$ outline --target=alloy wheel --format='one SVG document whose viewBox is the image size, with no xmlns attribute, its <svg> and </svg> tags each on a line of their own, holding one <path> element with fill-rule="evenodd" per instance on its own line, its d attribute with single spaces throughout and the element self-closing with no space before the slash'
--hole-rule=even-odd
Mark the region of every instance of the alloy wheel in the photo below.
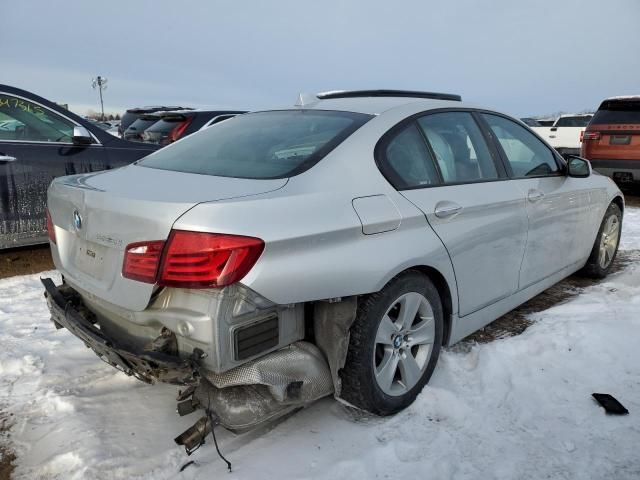
<svg viewBox="0 0 640 480">
<path fill-rule="evenodd" d="M 422 294 L 415 292 L 409 292 L 396 299 L 390 306 L 381 320 L 376 335 L 373 362 L 376 382 L 384 393 L 391 396 L 403 395 L 412 389 L 421 379 L 426 369 L 433 350 L 433 345 L 435 337 L 435 323 L 433 310 L 429 302 Z"/>
<path fill-rule="evenodd" d="M 620 233 L 620 223 L 618 217 L 615 215 L 611 215 L 606 222 L 602 232 L 599 250 L 599 264 L 602 269 L 606 269 L 612 261 L 615 254 Z"/>
</svg>

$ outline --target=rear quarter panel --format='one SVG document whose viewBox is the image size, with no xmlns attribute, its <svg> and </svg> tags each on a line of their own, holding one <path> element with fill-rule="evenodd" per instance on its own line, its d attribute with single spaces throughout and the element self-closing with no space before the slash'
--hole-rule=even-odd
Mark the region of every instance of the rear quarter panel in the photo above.
<svg viewBox="0 0 640 480">
<path fill-rule="evenodd" d="M 444 247 L 429 225 L 423 213 L 394 189 L 380 173 L 375 164 L 373 150 L 377 141 L 391 126 L 419 109 L 409 106 L 383 118 L 374 118 L 310 170 L 290 179 L 285 188 L 268 194 L 222 202 L 202 203 L 187 212 L 175 223 L 174 228 L 245 235 L 261 238 L 266 242 L 265 250 L 256 265 L 241 282 L 261 295 L 278 304 L 294 303 L 377 292 L 394 276 L 405 269 L 416 266 L 429 266 L 439 271 L 448 283 L 454 305 L 458 305 L 455 281 L 450 260 Z M 352 205 L 353 198 L 384 194 L 396 206 L 401 218 L 398 229 L 366 236 L 359 218 Z"/>
</svg>

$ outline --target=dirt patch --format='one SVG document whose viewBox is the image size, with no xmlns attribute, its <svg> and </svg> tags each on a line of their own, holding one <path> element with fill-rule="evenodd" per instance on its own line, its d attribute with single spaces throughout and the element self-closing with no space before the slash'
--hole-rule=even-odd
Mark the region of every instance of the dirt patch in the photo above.
<svg viewBox="0 0 640 480">
<path fill-rule="evenodd" d="M 9 430 L 12 424 L 10 415 L 8 415 L 0 411 L 0 480 L 10 480 L 15 467 L 14 463 L 16 458 L 14 453 L 10 447 L 9 436 L 10 438 Z"/>
<path fill-rule="evenodd" d="M 487 343 L 497 339 L 518 335 L 533 323 L 528 317 L 531 313 L 538 313 L 563 302 L 581 293 L 584 289 L 601 281 L 577 275 L 573 275 L 551 287 L 535 297 L 468 337 L 462 343 L 461 348 L 465 348 L 474 343 Z M 640 261 L 640 250 L 618 251 L 610 273 L 612 274 L 622 270 L 631 263 Z"/>
<path fill-rule="evenodd" d="M 0 251 L 0 279 L 18 275 L 22 275 L 36 273 L 48 270 L 54 269 L 49 246 L 45 245 L 42 246 L 23 248 Z"/>
<path fill-rule="evenodd" d="M 625 192 L 625 206 L 628 207 L 632 206 L 633 207 L 640 207 L 640 196 L 637 196 L 640 192 L 635 192 L 636 191 L 632 192 Z M 631 194 L 635 193 L 635 195 Z"/>
</svg>

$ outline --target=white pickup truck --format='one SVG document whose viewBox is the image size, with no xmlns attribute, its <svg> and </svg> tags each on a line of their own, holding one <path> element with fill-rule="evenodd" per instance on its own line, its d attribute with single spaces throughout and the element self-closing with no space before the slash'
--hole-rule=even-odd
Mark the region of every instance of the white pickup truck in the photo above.
<svg viewBox="0 0 640 480">
<path fill-rule="evenodd" d="M 557 118 L 552 126 L 530 125 L 532 129 L 558 151 L 562 155 L 567 155 L 572 154 L 579 155 L 581 146 L 581 135 L 594 114 L 578 114 L 562 115 Z"/>
</svg>

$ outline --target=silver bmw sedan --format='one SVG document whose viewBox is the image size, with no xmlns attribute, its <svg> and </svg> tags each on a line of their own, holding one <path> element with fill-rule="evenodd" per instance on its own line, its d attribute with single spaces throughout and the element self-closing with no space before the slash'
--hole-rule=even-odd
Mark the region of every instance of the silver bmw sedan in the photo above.
<svg viewBox="0 0 640 480">
<path fill-rule="evenodd" d="M 146 382 L 161 381 L 184 385 L 178 411 L 186 414 L 203 407 L 207 412 L 196 428 L 175 439 L 189 450 L 197 446 L 216 421 L 233 430 L 247 429 L 330 394 L 349 404 L 379 415 L 393 414 L 409 405 L 432 376 L 442 346 L 450 346 L 576 271 L 603 278 L 611 267 L 619 242 L 625 199 L 612 181 L 592 171 L 589 162 L 576 156 L 565 160 L 524 124 L 504 114 L 463 103 L 458 95 L 388 90 L 331 92 L 300 100 L 294 108 L 249 113 L 217 124 L 118 170 L 56 178 L 48 190 L 48 227 L 54 262 L 64 279 L 61 285 L 43 279 L 53 322 L 71 331 L 108 363 Z"/>
</svg>

